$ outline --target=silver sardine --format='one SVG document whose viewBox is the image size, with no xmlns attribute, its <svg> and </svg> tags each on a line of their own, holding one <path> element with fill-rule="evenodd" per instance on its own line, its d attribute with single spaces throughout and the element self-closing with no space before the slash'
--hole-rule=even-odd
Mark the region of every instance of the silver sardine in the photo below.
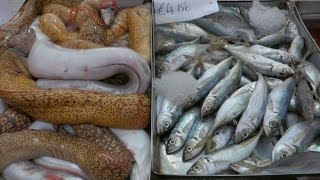
<svg viewBox="0 0 320 180">
<path fill-rule="evenodd" d="M 316 120 L 312 121 L 306 121 L 298 123 L 290 127 L 281 138 L 276 145 L 273 150 L 272 154 L 272 158 L 273 162 L 277 161 L 283 158 L 289 157 L 297 153 L 302 152 L 309 147 L 312 143 L 314 139 L 320 132 L 320 120 Z"/>
<path fill-rule="evenodd" d="M 188 139 L 185 146 L 183 153 L 183 160 L 187 161 L 197 156 L 203 149 L 205 145 L 205 143 L 202 143 L 200 146 L 199 143 L 202 142 L 206 142 L 208 138 L 208 133 L 211 129 L 214 121 L 214 117 L 210 117 L 206 118 L 199 118 L 195 124 L 194 125 L 195 127 L 193 128 L 189 138 Z"/>
<path fill-rule="evenodd" d="M 254 70 L 261 73 L 262 74 L 267 76 L 280 77 L 287 77 L 294 74 L 294 72 L 292 68 L 285 64 L 283 64 L 269 58 L 265 57 L 261 55 L 251 53 L 232 49 L 227 45 L 226 44 L 225 49 L 237 58 L 245 65 Z"/>
<path fill-rule="evenodd" d="M 255 136 L 239 144 L 235 144 L 227 147 L 219 151 L 216 151 L 204 156 L 200 159 L 192 166 L 188 172 L 189 175 L 210 175 L 215 174 L 222 170 L 228 169 L 228 168 L 230 164 L 235 162 L 240 161 L 250 156 L 258 142 L 263 131 L 262 128 L 259 133 Z"/>
<path fill-rule="evenodd" d="M 270 93 L 268 98 L 268 102 L 264 116 L 263 123 L 264 132 L 265 132 L 267 137 L 273 136 L 278 133 L 282 124 L 283 119 L 284 119 L 288 109 L 296 84 L 296 80 L 293 78 L 288 78 L 280 85 L 274 88 Z"/>
<path fill-rule="evenodd" d="M 225 76 L 225 72 L 230 68 L 232 61 L 233 57 L 230 57 L 218 64 L 214 67 L 206 71 L 203 75 L 197 82 L 196 90 L 195 88 L 192 93 L 188 96 L 187 100 L 184 104 L 183 102 L 183 107 L 187 109 L 188 108 L 192 107 L 195 103 L 199 102 L 202 98 L 206 96 L 213 87 Z"/>
<path fill-rule="evenodd" d="M 258 75 L 259 77 L 254 90 L 251 97 L 250 97 L 248 105 L 246 109 L 242 115 L 237 126 L 235 134 L 235 139 L 236 143 L 238 143 L 250 137 L 256 130 L 260 125 L 265 112 L 266 107 L 267 105 L 268 91 L 268 87 L 262 75 L 259 73 Z"/>
<path fill-rule="evenodd" d="M 168 100 L 169 99 L 164 99 L 162 105 L 159 115 L 157 119 L 157 134 L 161 135 L 167 132 L 174 126 L 177 121 L 181 116 L 183 112 L 182 107 L 175 105 Z"/>
<path fill-rule="evenodd" d="M 200 115 L 200 108 L 198 107 L 194 107 L 189 110 L 185 112 L 179 121 L 175 126 L 171 132 L 168 140 L 166 146 L 166 150 L 168 154 L 173 153 L 179 150 L 185 143 L 193 125 Z"/>
<path fill-rule="evenodd" d="M 242 73 L 241 64 L 242 63 L 238 62 L 237 65 L 232 68 L 227 76 L 223 79 L 210 91 L 208 95 L 205 99 L 201 109 L 201 115 L 202 117 L 207 116 L 213 113 L 213 111 L 219 107 L 226 99 L 229 95 L 233 93 L 239 86 Z"/>
<path fill-rule="evenodd" d="M 288 64 L 294 64 L 298 62 L 301 57 L 296 57 L 293 53 L 289 53 L 281 50 L 271 48 L 260 45 L 253 45 L 251 46 L 230 46 L 231 49 L 240 50 L 238 51 L 243 51 L 255 54 L 258 54 L 266 57 L 272 59 L 281 63 Z"/>
</svg>

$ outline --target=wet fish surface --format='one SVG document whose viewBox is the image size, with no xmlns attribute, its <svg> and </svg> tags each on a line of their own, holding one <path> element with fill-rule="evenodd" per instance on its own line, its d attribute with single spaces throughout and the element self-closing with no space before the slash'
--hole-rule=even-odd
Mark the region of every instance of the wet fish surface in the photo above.
<svg viewBox="0 0 320 180">
<path fill-rule="evenodd" d="M 225 148 L 219 151 L 216 151 L 204 156 L 200 159 L 192 166 L 188 172 L 188 174 L 197 175 L 208 175 L 215 174 L 223 170 L 228 169 L 229 165 L 234 162 L 236 162 L 242 160 L 246 158 L 251 154 L 258 142 L 263 131 L 262 132 L 262 128 L 259 133 L 255 136 L 239 144 L 232 145 Z"/>
<path fill-rule="evenodd" d="M 205 145 L 205 143 L 199 145 L 200 142 L 206 142 L 208 138 L 208 132 L 211 130 L 213 122 L 214 122 L 214 117 L 208 117 L 206 118 L 200 118 L 196 123 L 194 128 L 193 128 L 189 138 L 188 139 L 185 146 L 182 157 L 184 161 L 190 160 L 191 159 L 198 155 L 203 149 Z"/>
<path fill-rule="evenodd" d="M 168 154 L 171 153 L 178 151 L 185 143 L 193 125 L 200 115 L 200 109 L 199 107 L 195 107 L 185 112 L 177 124 L 173 129 L 170 134 L 169 138 L 167 142 L 166 149 Z"/>
<path fill-rule="evenodd" d="M 286 158 L 300 152 L 302 152 L 311 145 L 314 139 L 320 132 L 320 122 L 319 120 L 316 120 L 312 121 L 306 121 L 298 123 L 290 127 L 281 138 L 276 145 L 273 150 L 272 154 L 272 158 L 273 162 L 275 162 L 283 158 Z"/>
<path fill-rule="evenodd" d="M 268 89 L 267 85 L 262 75 L 258 73 L 259 79 L 256 84 L 251 97 L 250 97 L 248 105 L 246 109 L 242 115 L 237 126 L 235 134 L 235 139 L 236 143 L 238 143 L 250 137 L 258 127 L 261 124 L 264 113 L 267 105 Z"/>
<path fill-rule="evenodd" d="M 296 84 L 296 80 L 293 78 L 288 78 L 280 85 L 279 85 L 273 89 L 270 93 L 268 98 L 268 102 L 264 116 L 263 123 L 264 132 L 265 132 L 268 137 L 273 136 L 279 131 L 282 124 L 283 119 L 284 119 L 288 109 Z"/>
</svg>

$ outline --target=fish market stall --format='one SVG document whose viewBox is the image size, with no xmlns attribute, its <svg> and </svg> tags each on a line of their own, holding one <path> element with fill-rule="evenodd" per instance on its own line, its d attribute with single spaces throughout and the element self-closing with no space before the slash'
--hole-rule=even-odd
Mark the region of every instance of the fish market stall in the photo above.
<svg viewBox="0 0 320 180">
<path fill-rule="evenodd" d="M 184 21 L 171 22 L 163 23 L 162 19 L 155 17 L 154 32 L 154 46 L 152 96 L 152 171 L 161 177 L 214 176 L 251 176 L 320 174 L 318 168 L 320 155 L 318 150 L 319 146 L 318 140 L 320 133 L 319 95 L 320 73 L 319 67 L 314 62 L 314 57 L 318 55 L 317 47 L 296 15 L 297 14 L 294 2 L 262 1 L 239 1 L 235 2 L 225 1 L 218 1 L 219 11 L 205 16 Z M 160 8 L 155 8 L 154 13 L 161 13 Z"/>
<path fill-rule="evenodd" d="M 0 1 L 1 16 L 0 35 L 0 145 L 0 169 L 1 177 L 8 180 L 63 179 L 103 180 L 108 179 L 130 179 L 134 180 L 149 179 L 151 151 L 150 138 L 146 130 L 150 129 L 151 103 L 150 99 L 152 34 L 152 3 L 141 0 L 128 1 L 124 0 L 48 0 Z M 14 5 L 16 12 L 10 11 L 14 2 L 20 5 Z"/>
</svg>

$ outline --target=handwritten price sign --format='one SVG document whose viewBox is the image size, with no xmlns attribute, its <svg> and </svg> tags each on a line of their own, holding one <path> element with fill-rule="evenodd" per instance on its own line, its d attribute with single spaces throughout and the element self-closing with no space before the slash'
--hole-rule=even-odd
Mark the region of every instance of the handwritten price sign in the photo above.
<svg viewBox="0 0 320 180">
<path fill-rule="evenodd" d="M 188 21 L 219 11 L 217 0 L 154 0 L 154 8 L 155 18 L 156 24 L 161 24 L 175 22 Z"/>
</svg>

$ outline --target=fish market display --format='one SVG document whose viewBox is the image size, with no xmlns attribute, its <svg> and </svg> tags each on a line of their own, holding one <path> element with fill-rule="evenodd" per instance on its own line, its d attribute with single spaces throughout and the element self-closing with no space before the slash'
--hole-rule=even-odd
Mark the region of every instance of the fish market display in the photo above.
<svg viewBox="0 0 320 180">
<path fill-rule="evenodd" d="M 315 59 L 308 58 L 315 54 L 305 34 L 297 23 L 296 18 L 289 10 L 265 6 L 254 0 L 252 7 L 242 7 L 240 3 L 219 3 L 219 11 L 192 21 L 155 25 L 155 87 L 159 86 L 159 82 L 169 79 L 173 80 L 173 71 L 193 76 L 196 81 L 195 88 L 181 89 L 176 94 L 179 100 L 173 97 L 167 98 L 163 93 L 155 92 L 154 143 L 154 172 L 165 175 L 183 175 L 202 176 L 243 174 L 248 175 L 273 174 L 289 174 L 320 173 L 312 157 L 318 158 L 318 154 L 309 151 L 319 152 L 320 122 L 320 106 L 318 90 L 320 89 L 320 71 L 314 63 Z M 185 87 L 193 87 L 194 81 L 175 78 L 176 84 Z M 162 83 L 162 88 L 175 93 L 170 87 L 169 83 Z"/>
<path fill-rule="evenodd" d="M 0 178 L 20 180 L 29 179 L 35 180 L 50 179 L 81 179 L 85 180 L 112 179 L 129 179 L 133 180 L 150 179 L 151 160 L 150 138 L 145 129 L 150 126 L 151 108 L 151 101 L 149 96 L 151 81 L 152 33 L 152 3 L 140 1 L 104 0 L 25 0 L 18 12 L 7 22 L 0 26 L 0 92 L 0 117 L 1 121 L 0 136 L 1 149 Z"/>
</svg>

